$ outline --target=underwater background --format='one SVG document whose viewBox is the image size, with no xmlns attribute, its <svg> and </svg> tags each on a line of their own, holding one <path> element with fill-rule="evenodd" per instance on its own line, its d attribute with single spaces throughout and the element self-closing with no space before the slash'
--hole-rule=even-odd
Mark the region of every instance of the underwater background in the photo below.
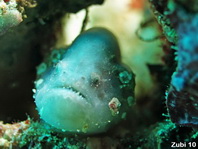
<svg viewBox="0 0 198 149">
<path fill-rule="evenodd" d="M 77 0 L 0 0 L 0 132 L 0 148 L 29 148 L 40 149 L 45 148 L 64 149 L 158 149 L 181 148 L 196 148 L 198 144 L 198 134 L 197 130 L 198 122 L 198 26 L 198 1 L 194 0 Z"/>
</svg>

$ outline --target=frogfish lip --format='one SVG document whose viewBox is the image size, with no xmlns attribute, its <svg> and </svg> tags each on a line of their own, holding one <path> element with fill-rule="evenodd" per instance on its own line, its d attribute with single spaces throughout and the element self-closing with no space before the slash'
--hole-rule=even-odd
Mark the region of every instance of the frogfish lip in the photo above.
<svg viewBox="0 0 198 149">
<path fill-rule="evenodd" d="M 85 95 L 81 92 L 75 88 L 71 86 L 65 86 L 67 87 L 63 86 L 65 87 L 59 87 L 66 90 L 67 90 L 67 91 L 77 95 L 78 97 L 79 95 L 82 99 L 86 100 L 87 99 L 86 95 Z"/>
<path fill-rule="evenodd" d="M 76 131 L 77 129 L 81 129 L 82 126 L 76 121 L 84 122 L 86 118 L 87 120 L 87 115 L 89 115 L 89 113 L 87 113 L 87 109 L 92 109 L 93 106 L 88 102 L 86 97 L 81 93 L 72 87 L 68 87 L 60 88 L 56 87 L 58 88 L 54 88 L 47 90 L 44 94 L 41 88 L 40 92 L 36 96 L 36 100 L 40 100 L 40 102 L 36 102 L 39 112 L 39 114 L 44 121 L 50 124 L 56 128 L 57 128 L 69 131 Z"/>
<path fill-rule="evenodd" d="M 68 102 L 75 102 L 75 100 L 77 105 L 79 103 L 77 102 L 78 100 L 80 104 L 81 101 L 87 102 L 88 101 L 86 96 L 84 94 L 73 87 L 71 86 L 62 86 L 64 87 L 60 86 L 62 87 L 54 87 L 50 89 L 43 88 L 39 90 L 39 91 L 36 96 L 38 96 L 35 98 L 39 98 L 35 100 L 41 100 L 39 101 L 44 102 L 46 103 L 54 100 L 55 103 L 57 101 L 55 100 L 59 100 L 62 99 L 67 101 Z M 43 94 L 44 92 L 44 96 Z"/>
</svg>

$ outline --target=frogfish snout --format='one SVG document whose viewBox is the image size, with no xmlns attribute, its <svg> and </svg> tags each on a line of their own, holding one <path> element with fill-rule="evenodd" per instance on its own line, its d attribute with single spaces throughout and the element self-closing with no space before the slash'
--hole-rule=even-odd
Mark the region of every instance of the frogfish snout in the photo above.
<svg viewBox="0 0 198 149">
<path fill-rule="evenodd" d="M 49 68 L 43 75 L 39 77 L 35 84 L 36 86 L 36 92 L 34 96 L 37 109 L 41 118 L 47 123 L 56 128 L 65 132 L 74 133 L 84 133 L 91 134 L 104 132 L 124 118 L 129 110 L 132 102 L 134 99 L 134 89 L 135 83 L 134 78 L 134 74 L 120 63 L 120 52 L 118 42 L 112 33 L 103 28 L 94 28 L 86 31 L 78 36 L 72 44 L 66 49 L 61 58 L 53 68 Z"/>
</svg>

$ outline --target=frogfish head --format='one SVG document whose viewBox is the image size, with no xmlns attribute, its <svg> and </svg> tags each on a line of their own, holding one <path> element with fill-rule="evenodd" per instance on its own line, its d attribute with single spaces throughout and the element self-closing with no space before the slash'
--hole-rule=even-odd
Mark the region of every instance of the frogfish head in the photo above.
<svg viewBox="0 0 198 149">
<path fill-rule="evenodd" d="M 68 49 L 66 49 L 60 61 L 52 68 L 39 78 L 42 82 L 36 80 L 36 92 L 34 96 L 37 109 L 41 118 L 47 123 L 56 128 L 65 132 L 74 133 L 81 133 L 92 134 L 105 132 L 109 128 L 117 123 L 126 115 L 130 108 L 130 101 L 133 100 L 134 94 L 134 87 L 135 83 L 134 78 L 134 74 L 120 63 L 120 52 L 118 42 L 112 33 L 103 28 L 94 28 L 86 31 L 78 36 Z"/>
</svg>

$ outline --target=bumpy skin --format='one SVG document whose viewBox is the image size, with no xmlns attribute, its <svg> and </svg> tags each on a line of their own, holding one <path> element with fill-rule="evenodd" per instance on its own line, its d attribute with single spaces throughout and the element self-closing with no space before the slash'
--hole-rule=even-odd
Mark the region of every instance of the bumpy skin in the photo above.
<svg viewBox="0 0 198 149">
<path fill-rule="evenodd" d="M 102 28 L 94 28 L 96 29 L 91 29 L 81 34 L 67 50 L 60 61 L 52 68 L 45 73 L 36 83 L 36 89 L 35 100 L 41 119 L 42 119 L 51 125 L 63 131 L 74 133 L 85 133 L 89 134 L 105 132 L 109 127 L 115 124 L 123 118 L 129 109 L 130 102 L 127 102 L 133 99 L 134 85 L 134 76 L 132 72 L 128 70 L 120 64 L 120 53 L 118 44 L 116 38 L 108 31 Z"/>
</svg>

